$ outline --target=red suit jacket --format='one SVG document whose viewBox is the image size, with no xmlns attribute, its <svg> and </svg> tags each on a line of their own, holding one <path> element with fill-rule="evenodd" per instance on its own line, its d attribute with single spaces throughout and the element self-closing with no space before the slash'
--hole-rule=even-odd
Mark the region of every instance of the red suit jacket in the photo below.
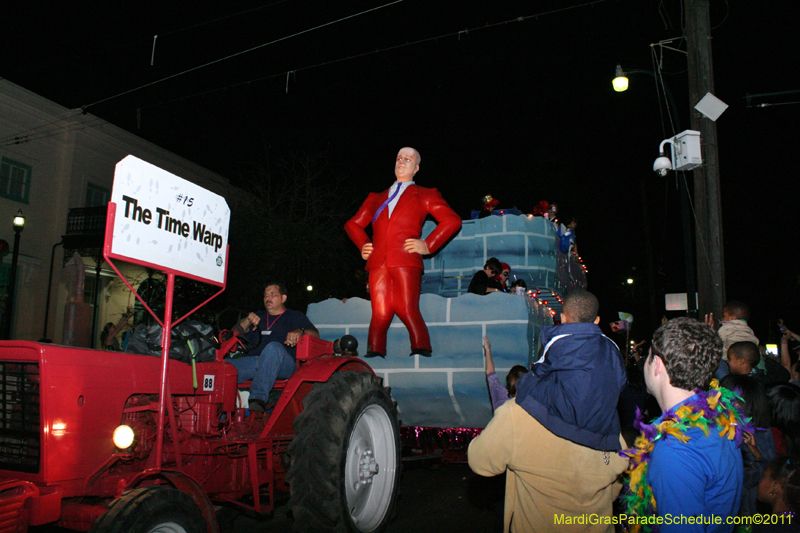
<svg viewBox="0 0 800 533">
<path fill-rule="evenodd" d="M 366 263 L 367 272 L 384 264 L 388 267 L 413 267 L 422 270 L 423 263 L 421 254 L 405 252 L 404 247 L 405 240 L 410 238 L 419 239 L 426 216 L 430 214 L 438 223 L 436 229 L 425 239 L 429 252 L 433 254 L 461 229 L 461 219 L 450 207 L 435 188 L 425 188 L 410 184 L 400 197 L 390 217 L 388 205 L 382 212 L 373 225 L 373 251 Z M 375 213 L 380 206 L 388 197 L 388 189 L 380 193 L 370 193 L 357 213 L 344 226 L 349 237 L 361 251 L 365 243 L 371 242 L 365 231 L 366 226 L 370 224 Z"/>
</svg>

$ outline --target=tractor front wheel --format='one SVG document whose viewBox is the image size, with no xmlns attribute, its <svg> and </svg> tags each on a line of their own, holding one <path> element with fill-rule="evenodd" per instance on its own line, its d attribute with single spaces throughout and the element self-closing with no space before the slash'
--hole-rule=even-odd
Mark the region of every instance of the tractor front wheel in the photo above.
<svg viewBox="0 0 800 533">
<path fill-rule="evenodd" d="M 389 393 L 382 385 L 381 379 L 367 372 L 345 371 L 334 373 L 327 382 L 315 384 L 313 389 L 303 400 L 303 410 L 294 421 L 296 435 L 288 449 L 292 462 L 286 477 L 292 491 L 289 506 L 294 514 L 294 531 L 349 533 L 375 533 L 385 530 L 391 518 L 397 497 L 400 469 L 399 431 L 395 406 Z"/>
<path fill-rule="evenodd" d="M 166 486 L 148 486 L 128 491 L 110 505 L 108 509 L 94 524 L 90 533 L 206 533 L 207 526 L 197 506 L 189 496 L 174 488 Z"/>
</svg>

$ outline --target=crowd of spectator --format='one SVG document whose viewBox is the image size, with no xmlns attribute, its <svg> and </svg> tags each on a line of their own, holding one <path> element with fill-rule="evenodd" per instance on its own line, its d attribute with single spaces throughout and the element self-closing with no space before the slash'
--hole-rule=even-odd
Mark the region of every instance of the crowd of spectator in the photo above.
<svg viewBox="0 0 800 533">
<path fill-rule="evenodd" d="M 718 329 L 711 315 L 703 322 L 688 318 L 668 320 L 656 331 L 648 350 L 640 342 L 627 360 L 597 326 L 599 304 L 591 292 L 573 291 L 564 300 L 561 325 L 542 328 L 542 353 L 530 369 L 514 367 L 504 388 L 495 372 L 489 340 L 484 337 L 487 379 L 495 415 L 485 429 L 469 446 L 469 464 L 481 476 L 507 473 L 503 531 L 733 531 L 738 524 L 748 531 L 800 531 L 800 426 L 799 349 L 790 349 L 800 337 L 779 321 L 783 334 L 779 356 L 767 353 L 748 324 L 750 309 L 738 300 L 726 303 Z M 589 515 L 596 516 L 595 523 L 563 521 Z"/>
</svg>

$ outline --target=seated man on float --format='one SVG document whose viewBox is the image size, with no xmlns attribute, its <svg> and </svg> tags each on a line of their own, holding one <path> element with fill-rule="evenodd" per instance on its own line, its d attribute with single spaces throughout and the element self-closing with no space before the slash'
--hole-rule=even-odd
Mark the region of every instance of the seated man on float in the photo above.
<svg viewBox="0 0 800 533">
<path fill-rule="evenodd" d="M 475 273 L 468 287 L 468 292 L 481 295 L 485 295 L 491 292 L 503 292 L 503 288 L 500 282 L 495 278 L 501 273 L 502 269 L 501 264 L 497 258 L 491 257 L 486 262 L 482 270 Z"/>
<path fill-rule="evenodd" d="M 296 346 L 302 335 L 309 335 L 319 338 L 319 332 L 302 312 L 289 309 L 285 306 L 287 297 L 285 285 L 278 283 L 269 283 L 264 290 L 265 311 L 252 312 L 232 328 L 234 332 L 243 335 L 257 347 L 242 357 L 228 360 L 237 370 L 239 383 L 252 380 L 250 388 L 249 407 L 251 411 L 265 412 L 269 394 L 277 379 L 289 379 L 296 369 Z"/>
</svg>

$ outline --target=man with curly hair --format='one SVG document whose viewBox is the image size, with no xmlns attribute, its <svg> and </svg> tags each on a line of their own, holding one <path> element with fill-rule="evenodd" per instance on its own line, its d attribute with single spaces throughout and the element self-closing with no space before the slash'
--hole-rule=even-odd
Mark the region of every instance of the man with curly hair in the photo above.
<svg viewBox="0 0 800 533">
<path fill-rule="evenodd" d="M 725 517 L 737 515 L 741 498 L 743 471 L 742 455 L 739 449 L 738 413 L 735 409 L 724 411 L 724 419 L 708 407 L 702 410 L 695 407 L 708 399 L 708 405 L 717 405 L 722 393 L 712 391 L 705 393 L 722 356 L 722 341 L 711 327 L 689 318 L 676 318 L 661 326 L 654 334 L 651 349 L 644 366 L 645 383 L 664 413 L 653 425 L 661 433 L 654 440 L 646 477 L 655 500 L 657 514 L 661 517 L 702 517 L 701 524 L 664 524 L 660 531 L 732 531 L 734 526 L 725 524 Z M 669 419 L 688 420 L 690 413 L 699 413 L 710 420 L 708 428 L 690 424 L 682 431 L 681 424 L 669 425 Z M 721 517 L 722 524 L 714 524 L 714 517 Z M 668 425 L 672 430 L 664 430 Z"/>
</svg>

